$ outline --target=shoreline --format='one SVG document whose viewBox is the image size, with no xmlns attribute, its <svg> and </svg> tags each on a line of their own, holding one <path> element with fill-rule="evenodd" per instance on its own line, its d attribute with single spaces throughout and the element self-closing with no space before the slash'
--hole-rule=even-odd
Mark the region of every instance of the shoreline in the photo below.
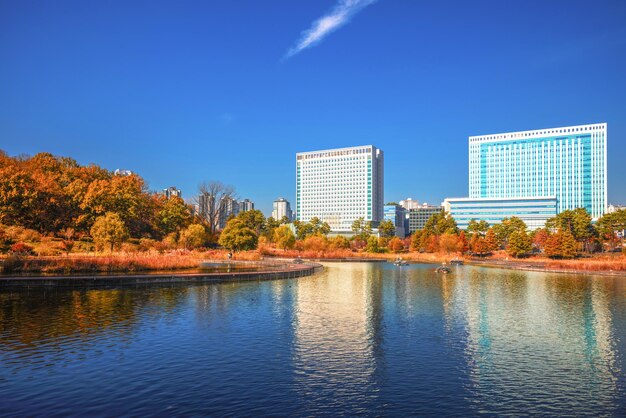
<svg viewBox="0 0 626 418">
<path fill-rule="evenodd" d="M 315 262 L 391 262 L 399 257 L 410 263 L 435 264 L 450 263 L 450 260 L 455 259 L 462 260 L 465 265 L 470 265 L 479 267 L 496 268 L 523 271 L 530 271 L 550 273 L 568 274 L 601 275 L 615 277 L 626 276 L 626 270 L 598 270 L 552 267 L 545 265 L 551 261 L 545 259 L 535 260 L 531 258 L 515 260 L 495 259 L 481 259 L 462 257 L 457 257 L 445 255 L 431 254 L 424 256 L 420 253 L 405 253 L 403 254 L 376 254 L 377 257 L 352 257 L 330 258 L 321 257 L 317 258 L 304 258 L 304 260 L 309 260 Z"/>
<path fill-rule="evenodd" d="M 287 279 L 310 276 L 325 269 L 320 263 L 305 263 L 300 264 L 292 263 L 286 263 L 283 268 L 252 271 L 232 272 L 212 272 L 152 274 L 118 274 L 98 275 L 92 274 L 66 275 L 26 276 L 0 276 L 0 290 L 21 289 L 79 288 L 86 289 L 93 289 L 127 287 L 141 287 L 153 285 L 180 285 L 233 282 L 260 281 Z M 277 265 L 268 263 L 268 267 Z"/>
</svg>

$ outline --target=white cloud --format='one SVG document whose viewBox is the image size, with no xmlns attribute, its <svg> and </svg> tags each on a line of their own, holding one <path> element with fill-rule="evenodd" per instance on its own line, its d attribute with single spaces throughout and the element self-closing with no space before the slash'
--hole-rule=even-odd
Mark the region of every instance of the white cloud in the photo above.
<svg viewBox="0 0 626 418">
<path fill-rule="evenodd" d="M 351 17 L 367 6 L 375 2 L 377 0 L 340 0 L 330 12 L 314 22 L 309 30 L 303 31 L 299 40 L 286 54 L 286 59 L 320 42 L 328 35 L 341 27 L 350 21 Z"/>
</svg>

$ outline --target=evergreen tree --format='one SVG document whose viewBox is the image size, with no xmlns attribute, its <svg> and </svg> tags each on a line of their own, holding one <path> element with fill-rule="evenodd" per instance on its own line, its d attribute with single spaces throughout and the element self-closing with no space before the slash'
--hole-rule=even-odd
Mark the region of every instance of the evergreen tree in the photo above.
<svg viewBox="0 0 626 418">
<path fill-rule="evenodd" d="M 566 258 L 574 258 L 576 254 L 577 248 L 577 243 L 575 238 L 573 234 L 569 230 L 565 229 L 562 233 L 562 237 L 561 241 L 560 246 L 561 257 Z"/>
<path fill-rule="evenodd" d="M 525 231 L 521 230 L 522 231 L 514 231 L 510 236 L 508 241 L 507 252 L 510 255 L 514 257 L 521 257 L 527 255 L 531 252 L 532 248 L 532 243 L 530 238 Z"/>
</svg>

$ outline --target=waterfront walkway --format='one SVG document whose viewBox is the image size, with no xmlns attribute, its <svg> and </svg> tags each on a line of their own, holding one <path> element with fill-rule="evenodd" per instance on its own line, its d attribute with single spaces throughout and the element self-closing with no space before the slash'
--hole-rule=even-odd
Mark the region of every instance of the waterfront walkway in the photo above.
<svg viewBox="0 0 626 418">
<path fill-rule="evenodd" d="M 240 261 L 232 261 L 227 263 L 233 267 L 232 271 L 208 272 L 203 272 L 199 269 L 195 272 L 142 273 L 138 274 L 97 274 L 29 276 L 0 276 L 0 290 L 11 288 L 100 288 L 123 287 L 138 287 L 156 284 L 165 285 L 234 282 L 285 279 L 309 276 L 324 269 L 322 265 L 309 262 L 304 263 L 259 261 L 252 262 Z M 237 267 L 246 267 L 245 271 L 237 271 Z M 255 267 L 252 271 L 249 267 L 252 263 Z"/>
</svg>

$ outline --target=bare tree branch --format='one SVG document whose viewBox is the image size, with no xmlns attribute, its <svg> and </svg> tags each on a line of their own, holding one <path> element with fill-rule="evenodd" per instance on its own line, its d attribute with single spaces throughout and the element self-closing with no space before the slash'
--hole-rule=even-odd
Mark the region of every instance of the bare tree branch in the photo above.
<svg viewBox="0 0 626 418">
<path fill-rule="evenodd" d="M 233 211 L 234 201 L 237 197 L 233 186 L 225 185 L 218 181 L 209 181 L 201 183 L 198 187 L 198 196 L 194 198 L 194 202 L 197 206 L 200 217 L 204 219 L 207 223 L 212 234 L 220 229 L 220 224 L 224 224 L 226 219 Z"/>
</svg>

